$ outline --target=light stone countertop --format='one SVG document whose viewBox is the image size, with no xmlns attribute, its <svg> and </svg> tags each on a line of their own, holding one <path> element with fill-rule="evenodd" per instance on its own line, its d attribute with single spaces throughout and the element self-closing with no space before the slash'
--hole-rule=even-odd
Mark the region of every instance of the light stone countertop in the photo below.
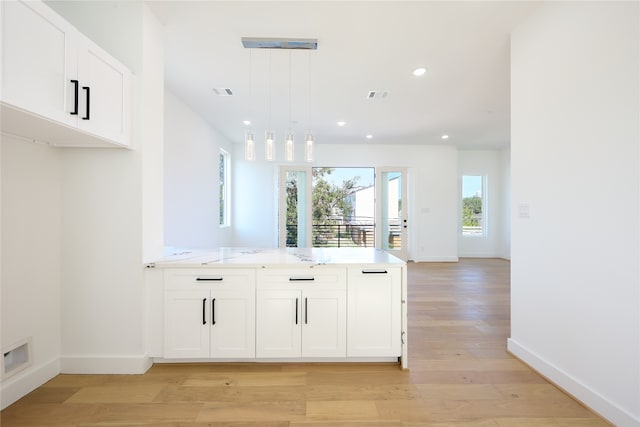
<svg viewBox="0 0 640 427">
<path fill-rule="evenodd" d="M 356 265 L 381 267 L 404 266 L 406 263 L 398 258 L 382 250 L 371 248 L 244 248 L 223 247 L 209 250 L 186 250 L 170 254 L 146 266 L 150 268 L 158 267 L 163 268 L 242 267 L 246 268 L 303 267 L 310 267 L 324 265 L 340 265 L 349 266 Z"/>
</svg>

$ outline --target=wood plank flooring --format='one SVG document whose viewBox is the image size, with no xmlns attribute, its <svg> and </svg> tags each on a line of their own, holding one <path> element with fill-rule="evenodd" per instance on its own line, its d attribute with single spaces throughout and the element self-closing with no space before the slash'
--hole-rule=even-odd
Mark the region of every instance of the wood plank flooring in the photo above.
<svg viewBox="0 0 640 427">
<path fill-rule="evenodd" d="M 506 341 L 509 334 L 509 261 L 494 259 L 464 259 L 457 263 L 409 264 L 409 371 L 403 371 L 395 364 L 213 364 L 154 365 L 145 375 L 59 375 L 0 413 L 2 427 L 25 426 L 58 426 L 258 427 L 418 427 L 544 427 L 592 427 L 609 425 L 506 352 Z"/>
</svg>

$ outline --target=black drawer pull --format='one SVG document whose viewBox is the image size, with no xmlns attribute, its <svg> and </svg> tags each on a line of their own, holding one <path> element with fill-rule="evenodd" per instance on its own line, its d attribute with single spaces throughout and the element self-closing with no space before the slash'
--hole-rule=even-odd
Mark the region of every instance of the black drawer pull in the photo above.
<svg viewBox="0 0 640 427">
<path fill-rule="evenodd" d="M 305 324 L 308 324 L 308 298 L 305 297 Z"/>
<path fill-rule="evenodd" d="M 203 325 L 206 325 L 206 299 L 208 298 L 204 298 L 202 302 L 202 317 Z"/>
<path fill-rule="evenodd" d="M 289 281 L 313 281 L 316 279 L 313 277 L 291 277 L 290 276 Z"/>
<path fill-rule="evenodd" d="M 295 323 L 297 326 L 298 322 L 298 298 L 296 298 L 295 313 Z"/>
<path fill-rule="evenodd" d="M 83 86 L 82 89 L 86 91 L 86 113 L 84 117 L 82 117 L 82 120 L 90 120 L 90 87 L 87 87 Z"/>
<path fill-rule="evenodd" d="M 215 298 L 213 298 L 212 301 L 212 309 L 211 307 L 212 313 L 212 325 L 214 325 L 216 324 L 215 317 Z"/>
<path fill-rule="evenodd" d="M 386 274 L 388 273 L 387 270 L 362 270 L 362 274 Z"/>
<path fill-rule="evenodd" d="M 79 92 L 79 81 L 77 80 L 70 80 L 74 85 L 74 107 L 73 111 L 70 112 L 71 115 L 77 115 L 78 113 Z"/>
<path fill-rule="evenodd" d="M 223 277 L 199 277 L 195 279 L 197 280 L 195 281 L 223 281 Z"/>
</svg>

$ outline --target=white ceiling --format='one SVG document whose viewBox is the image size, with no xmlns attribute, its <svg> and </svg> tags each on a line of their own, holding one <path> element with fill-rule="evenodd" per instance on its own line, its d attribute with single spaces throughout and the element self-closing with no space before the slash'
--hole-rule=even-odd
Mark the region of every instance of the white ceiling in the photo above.
<svg viewBox="0 0 640 427">
<path fill-rule="evenodd" d="M 290 125 L 298 141 L 302 141 L 306 130 L 311 128 L 317 144 L 452 144 L 462 148 L 497 148 L 509 145 L 509 34 L 540 2 L 431 1 L 391 2 L 340 1 L 282 2 L 150 1 L 150 5 L 166 28 L 166 79 L 168 88 L 200 114 L 232 142 L 243 142 L 246 127 L 241 121 L 249 119 L 259 142 L 266 128 L 271 127 L 280 141 Z M 318 51 L 245 49 L 241 43 L 241 37 L 318 38 Z M 385 99 L 367 100 L 369 90 L 389 91 Z M 214 87 L 231 88 L 233 97 L 219 97 L 212 91 Z M 412 76 L 412 70 L 421 65 L 429 71 L 422 77 Z M 338 119 L 347 122 L 344 127 L 336 126 Z M 443 134 L 451 136 L 445 141 L 440 138 Z"/>
</svg>

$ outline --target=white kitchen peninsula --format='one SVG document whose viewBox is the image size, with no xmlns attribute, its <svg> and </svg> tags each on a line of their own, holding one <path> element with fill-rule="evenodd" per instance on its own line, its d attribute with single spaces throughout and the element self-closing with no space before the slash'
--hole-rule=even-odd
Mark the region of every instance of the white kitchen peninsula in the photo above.
<svg viewBox="0 0 640 427">
<path fill-rule="evenodd" d="M 156 362 L 197 361 L 366 362 L 395 361 L 407 368 L 407 283 L 406 263 L 384 251 L 368 248 L 291 248 L 281 249 L 219 248 L 211 251 L 185 251 L 176 253 L 147 265 L 147 290 L 149 297 L 149 314 L 150 354 Z"/>
</svg>

